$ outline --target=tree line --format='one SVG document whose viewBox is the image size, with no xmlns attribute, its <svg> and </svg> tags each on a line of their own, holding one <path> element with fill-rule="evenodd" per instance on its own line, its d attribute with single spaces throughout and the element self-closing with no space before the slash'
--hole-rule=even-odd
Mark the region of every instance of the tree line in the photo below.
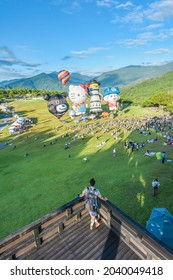
<svg viewBox="0 0 173 280">
<path fill-rule="evenodd" d="M 173 90 L 172 92 L 168 92 L 163 94 L 164 93 L 159 93 L 155 94 L 149 98 L 149 99 L 145 101 L 140 104 L 142 107 L 146 107 L 161 106 L 167 110 L 171 112 L 173 112 Z"/>
<path fill-rule="evenodd" d="M 2 101 L 4 99 L 15 99 L 17 98 L 38 97 L 42 96 L 47 93 L 54 94 L 58 92 L 52 91 L 48 91 L 35 89 L 21 88 L 13 88 L 11 89 L 0 89 L 0 101 Z"/>
<path fill-rule="evenodd" d="M 131 98 L 128 99 L 126 94 L 124 98 L 123 99 L 123 95 L 121 96 L 123 102 L 130 101 L 130 103 L 136 105 L 136 103 L 142 107 L 150 107 L 157 106 L 155 107 L 161 106 L 165 109 L 171 112 L 173 112 L 173 91 L 170 91 L 166 93 L 157 93 L 151 96 L 144 100 L 141 100 L 137 99 L 136 101 Z M 31 98 L 40 97 L 47 93 L 51 94 L 62 93 L 62 92 L 33 89 L 23 88 L 13 88 L 11 89 L 0 89 L 0 102 L 1 102 L 5 99 L 10 99 L 27 98 Z"/>
</svg>

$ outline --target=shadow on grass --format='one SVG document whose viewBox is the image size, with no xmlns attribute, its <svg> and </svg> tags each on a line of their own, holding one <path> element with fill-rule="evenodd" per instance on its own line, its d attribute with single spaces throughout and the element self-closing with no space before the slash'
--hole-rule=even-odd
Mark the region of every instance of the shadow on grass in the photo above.
<svg viewBox="0 0 173 280">
<path fill-rule="evenodd" d="M 124 142 L 126 138 L 139 139 L 143 140 L 143 136 L 134 133 L 130 134 L 119 131 L 125 137 L 117 144 L 110 134 L 113 128 L 106 133 L 100 134 L 103 130 L 103 127 L 98 125 L 99 120 L 93 122 L 75 124 L 72 122 L 62 125 L 59 123 L 58 129 L 46 129 L 40 133 L 39 130 L 33 131 L 19 135 L 14 141 L 16 148 L 14 151 L 11 147 L 7 147 L 5 152 L 1 153 L 1 193 L 4 193 L 1 197 L 1 217 L 0 222 L 6 221 L 6 225 L 1 234 L 6 235 L 10 233 L 8 230 L 8 222 L 13 224 L 13 232 L 23 226 L 60 206 L 75 197 L 87 185 L 90 178 L 95 176 L 99 190 L 121 209 L 135 220 L 144 225 L 154 205 L 165 207 L 171 204 L 165 199 L 165 195 L 161 198 L 154 201 L 151 195 L 151 178 L 160 172 L 163 166 L 152 166 L 152 161 L 146 166 L 146 158 L 141 155 L 142 150 L 129 153 L 124 147 Z M 97 149 L 98 141 L 95 137 L 99 134 L 99 141 L 107 139 L 104 149 Z M 115 159 L 112 154 L 112 149 L 116 146 L 117 152 Z M 87 164 L 83 164 L 83 156 L 90 158 Z M 164 170 L 164 178 L 169 174 L 170 168 Z M 66 150 L 64 149 L 66 142 L 70 142 L 70 147 Z M 97 129 L 97 134 L 91 135 L 92 129 Z M 171 186 L 171 181 L 165 188 L 165 193 Z M 81 133 L 86 133 L 85 140 L 81 139 Z M 79 133 L 77 140 L 72 139 Z M 16 217 L 18 223 L 14 222 L 14 217 Z M 20 223 L 20 215 L 23 216 Z M 92 128 L 88 127 L 92 123 Z M 28 157 L 23 156 L 28 153 Z M 6 207 L 10 202 L 10 207 Z M 109 125 L 106 121 L 105 126 Z M 51 145 L 50 142 L 56 142 Z M 15 192 L 13 191 L 15 183 Z M 172 193 L 170 198 L 172 201 Z"/>
</svg>

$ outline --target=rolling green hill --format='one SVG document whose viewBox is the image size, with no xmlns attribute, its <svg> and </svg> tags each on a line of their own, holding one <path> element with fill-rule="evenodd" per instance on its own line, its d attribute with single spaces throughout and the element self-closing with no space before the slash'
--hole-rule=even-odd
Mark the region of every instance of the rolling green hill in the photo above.
<svg viewBox="0 0 173 280">
<path fill-rule="evenodd" d="M 116 70 L 105 73 L 97 77 L 97 80 L 102 83 L 101 84 L 102 87 L 115 86 L 115 85 L 122 86 L 122 87 L 128 85 L 143 81 L 144 80 L 159 77 L 165 73 L 169 71 L 173 70 L 173 63 L 170 63 L 162 66 L 141 66 L 137 65 L 137 66 L 134 65 L 126 67 Z"/>
<path fill-rule="evenodd" d="M 16 80 L 0 82 L 0 88 L 24 88 L 46 90 L 57 90 L 55 91 L 67 90 L 69 84 L 73 84 L 76 85 L 81 84 L 85 84 L 93 78 L 97 80 L 102 84 L 100 86 L 102 90 L 106 87 L 110 87 L 115 86 L 123 87 L 129 85 L 149 79 L 159 77 L 164 74 L 170 71 L 173 71 L 173 62 L 165 65 L 159 66 L 129 66 L 125 67 L 112 71 L 104 73 L 96 77 L 91 77 L 77 73 L 71 73 L 71 77 L 69 81 L 66 86 L 62 86 L 60 81 L 57 78 L 57 72 L 53 72 L 49 74 L 44 73 L 28 78 Z"/>
<path fill-rule="evenodd" d="M 0 83 L 0 88 L 27 88 L 32 89 L 47 90 L 51 90 L 55 91 L 59 90 L 59 91 L 63 90 L 63 91 L 67 89 L 67 86 L 63 86 L 57 77 L 57 72 L 53 72 L 49 74 L 43 73 L 42 73 L 38 75 L 28 78 L 10 81 L 5 81 Z M 87 76 L 78 74 L 79 73 L 74 73 L 72 74 L 71 75 L 71 83 L 74 84 L 87 83 L 85 82 L 90 80 L 91 79 Z"/>
<path fill-rule="evenodd" d="M 165 74 L 158 78 L 155 78 L 149 79 L 140 83 L 138 83 L 132 86 L 124 87 L 121 90 L 121 97 L 123 100 L 127 100 L 133 102 L 134 104 L 138 104 L 145 101 L 149 99 L 154 95 L 159 93 L 163 94 L 168 93 L 173 93 L 173 71 L 172 71 Z"/>
</svg>

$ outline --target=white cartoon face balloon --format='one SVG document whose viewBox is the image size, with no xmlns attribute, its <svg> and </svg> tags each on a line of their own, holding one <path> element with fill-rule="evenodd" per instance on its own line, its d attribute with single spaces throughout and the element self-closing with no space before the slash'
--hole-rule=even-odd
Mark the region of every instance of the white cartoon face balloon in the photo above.
<svg viewBox="0 0 173 280">
<path fill-rule="evenodd" d="M 84 88 L 80 86 L 70 85 L 69 88 L 69 97 L 72 102 L 76 104 L 80 104 L 84 103 L 87 97 L 87 96 L 86 92 Z"/>
<path fill-rule="evenodd" d="M 107 102 L 118 102 L 116 101 L 120 100 L 120 96 L 117 94 L 110 94 L 105 96 L 104 95 L 104 100 Z"/>
</svg>

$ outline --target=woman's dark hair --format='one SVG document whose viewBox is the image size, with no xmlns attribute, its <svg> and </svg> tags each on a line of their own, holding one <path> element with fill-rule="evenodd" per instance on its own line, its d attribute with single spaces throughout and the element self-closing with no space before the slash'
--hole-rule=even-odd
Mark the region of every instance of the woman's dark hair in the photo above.
<svg viewBox="0 0 173 280">
<path fill-rule="evenodd" d="M 95 179 L 93 178 L 91 179 L 90 180 L 90 185 L 93 186 L 95 185 Z"/>
</svg>

